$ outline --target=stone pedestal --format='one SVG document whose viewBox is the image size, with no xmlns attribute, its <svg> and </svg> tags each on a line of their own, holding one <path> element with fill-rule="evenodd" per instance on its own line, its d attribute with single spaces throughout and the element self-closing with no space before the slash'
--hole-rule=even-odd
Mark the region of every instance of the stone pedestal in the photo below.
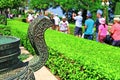
<svg viewBox="0 0 120 80">
<path fill-rule="evenodd" d="M 24 63 L 19 60 L 18 57 L 20 54 L 19 43 L 20 45 L 20 39 L 14 37 L 10 37 L 0 36 L 0 80 L 35 80 L 34 75 L 32 70 L 27 67 L 28 65 L 28 63 Z"/>
<path fill-rule="evenodd" d="M 48 28 L 53 26 L 53 25 L 49 18 L 45 16 L 41 16 L 37 18 L 33 21 L 31 23 L 28 30 L 28 37 L 32 46 L 34 49 L 36 53 L 36 55 L 31 61 L 24 63 L 18 59 L 18 57 L 20 53 L 19 45 L 20 41 L 20 39 L 14 37 L 10 37 L 0 36 L 0 80 L 35 80 L 35 78 L 33 72 L 35 72 L 41 68 L 42 67 L 43 67 L 48 58 L 48 51 L 47 46 L 45 42 L 44 35 L 44 33 Z"/>
</svg>

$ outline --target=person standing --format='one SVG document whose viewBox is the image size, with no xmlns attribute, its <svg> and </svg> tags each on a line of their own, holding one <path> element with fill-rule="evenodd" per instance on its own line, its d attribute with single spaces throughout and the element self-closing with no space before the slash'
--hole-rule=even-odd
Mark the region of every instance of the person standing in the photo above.
<svg viewBox="0 0 120 80">
<path fill-rule="evenodd" d="M 102 10 L 98 9 L 100 10 L 97 10 L 97 16 L 96 14 L 97 18 L 95 22 L 96 34 L 96 41 L 98 41 L 98 32 L 99 26 L 100 24 L 99 19 L 102 18 L 102 14 L 103 14 Z"/>
<path fill-rule="evenodd" d="M 100 18 L 99 20 L 100 24 L 98 30 L 98 41 L 102 43 L 104 43 L 104 39 L 106 38 L 108 30 L 108 24 L 107 26 L 105 18 Z"/>
<path fill-rule="evenodd" d="M 55 30 L 55 21 L 54 18 L 53 20 L 54 16 L 55 15 L 51 14 L 50 19 L 53 24 L 52 29 Z"/>
<path fill-rule="evenodd" d="M 94 20 L 90 17 L 92 17 L 92 15 L 89 11 L 89 13 L 87 13 L 87 20 L 85 20 L 85 24 L 84 29 L 85 30 L 84 35 L 85 40 L 86 39 L 93 40 L 93 36 L 94 30 L 93 31 L 94 27 Z"/>
<path fill-rule="evenodd" d="M 29 14 L 27 18 L 28 23 L 29 22 L 32 22 L 34 18 L 32 14 Z"/>
<path fill-rule="evenodd" d="M 79 10 L 78 15 L 77 17 L 76 14 L 73 14 L 73 18 L 75 21 L 75 28 L 74 35 L 80 37 L 82 36 L 82 21 L 83 19 L 81 10 L 80 12 Z"/>
<path fill-rule="evenodd" d="M 59 31 L 64 33 L 69 34 L 70 33 L 69 24 L 65 16 L 62 17 L 62 21 L 60 21 L 59 27 Z"/>
<path fill-rule="evenodd" d="M 55 22 L 55 30 L 58 30 L 59 26 L 60 19 L 57 14 L 55 14 L 54 18 L 53 18 Z"/>
<path fill-rule="evenodd" d="M 114 18 L 114 23 L 110 31 L 113 39 L 113 41 L 112 45 L 115 46 L 120 47 L 120 22 L 119 24 L 120 20 L 119 18 Z"/>
</svg>

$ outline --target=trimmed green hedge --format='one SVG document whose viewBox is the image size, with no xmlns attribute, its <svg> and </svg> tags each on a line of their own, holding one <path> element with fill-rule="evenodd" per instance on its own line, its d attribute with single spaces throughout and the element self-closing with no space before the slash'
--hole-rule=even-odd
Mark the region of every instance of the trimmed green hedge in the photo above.
<svg viewBox="0 0 120 80">
<path fill-rule="evenodd" d="M 71 35 L 64 34 L 56 31 L 51 30 L 47 30 L 45 36 L 46 41 L 49 48 L 49 52 L 50 54 L 49 59 L 47 63 L 47 65 L 54 74 L 60 76 L 61 79 L 64 80 L 78 80 L 83 79 L 92 80 L 90 79 L 97 80 L 95 79 L 104 80 L 102 79 L 109 80 L 116 80 L 120 79 L 120 71 L 119 73 L 120 67 L 120 48 L 115 47 L 104 44 L 99 43 L 94 41 L 87 40 L 78 38 Z M 9 26 L 11 26 L 12 35 L 21 38 L 21 42 L 30 52 L 34 54 L 34 52 L 29 42 L 30 41 L 26 41 L 27 37 L 27 33 L 28 25 L 29 24 L 13 20 L 9 20 L 8 23 Z"/>
<path fill-rule="evenodd" d="M 5 15 L 1 14 L 0 15 L 0 24 L 8 25 L 7 24 L 7 19 Z"/>
<path fill-rule="evenodd" d="M 35 53 L 29 41 L 28 42 L 27 31 L 29 24 L 27 23 L 22 22 L 15 20 L 8 20 L 8 25 L 11 26 L 11 35 L 14 36 L 15 36 L 21 39 L 21 41 L 20 41 L 22 46 L 23 46 L 28 50 L 32 53 L 30 54 L 33 54 L 34 56 Z"/>
<path fill-rule="evenodd" d="M 4 25 L 0 25 L 0 35 L 10 35 L 11 33 L 11 31 L 9 30 L 11 30 L 9 26 Z"/>
</svg>

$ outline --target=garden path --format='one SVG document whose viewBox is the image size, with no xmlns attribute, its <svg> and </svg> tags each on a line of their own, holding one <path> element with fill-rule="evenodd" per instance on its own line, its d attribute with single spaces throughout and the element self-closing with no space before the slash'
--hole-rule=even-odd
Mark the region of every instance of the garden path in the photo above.
<svg viewBox="0 0 120 80">
<path fill-rule="evenodd" d="M 34 73 L 36 80 L 60 80 L 58 79 L 51 73 L 49 69 L 44 66 L 41 68 L 41 69 Z M 23 54 L 30 54 L 27 50 L 26 51 L 24 47 L 20 47 L 22 55 Z M 24 62 L 28 61 L 34 57 L 31 55 L 28 56 L 30 57 L 25 60 L 24 61 Z"/>
</svg>

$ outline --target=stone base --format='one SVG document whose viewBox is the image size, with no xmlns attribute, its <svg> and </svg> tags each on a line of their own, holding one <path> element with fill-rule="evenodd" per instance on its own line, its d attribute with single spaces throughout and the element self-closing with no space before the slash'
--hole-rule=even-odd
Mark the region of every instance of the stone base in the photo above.
<svg viewBox="0 0 120 80">
<path fill-rule="evenodd" d="M 10 68 L 12 69 L 3 73 L 0 73 L 0 80 L 35 80 L 34 74 L 32 70 L 31 69 L 27 67 L 27 63 L 22 63 L 22 62 L 15 68 Z"/>
</svg>

